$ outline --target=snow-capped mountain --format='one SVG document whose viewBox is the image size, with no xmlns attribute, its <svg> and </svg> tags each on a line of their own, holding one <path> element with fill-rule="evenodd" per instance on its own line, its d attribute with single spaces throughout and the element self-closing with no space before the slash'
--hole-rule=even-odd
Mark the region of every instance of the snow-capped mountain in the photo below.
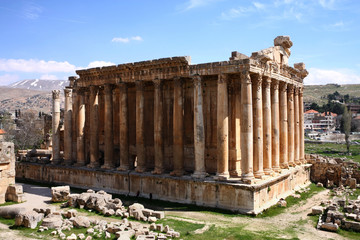
<svg viewBox="0 0 360 240">
<path fill-rule="evenodd" d="M 56 90 L 61 90 L 65 88 L 68 84 L 68 80 L 50 80 L 36 79 L 32 79 L 30 80 L 24 80 L 13 83 L 9 85 L 8 86 L 8 87 L 13 88 L 17 88 L 33 90 L 47 91 Z"/>
</svg>

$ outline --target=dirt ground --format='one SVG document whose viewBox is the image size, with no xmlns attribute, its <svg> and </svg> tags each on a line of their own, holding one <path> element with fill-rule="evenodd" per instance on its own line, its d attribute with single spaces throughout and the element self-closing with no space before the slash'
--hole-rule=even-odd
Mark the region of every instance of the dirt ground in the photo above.
<svg viewBox="0 0 360 240">
<path fill-rule="evenodd" d="M 294 229 L 298 238 L 303 239 L 347 239 L 337 234 L 318 230 L 314 227 L 314 223 L 306 215 L 311 212 L 312 206 L 319 205 L 321 201 L 329 198 L 329 190 L 325 190 L 315 195 L 309 199 L 302 205 L 296 205 L 287 209 L 285 212 L 274 217 L 257 218 L 243 217 L 231 217 L 208 213 L 191 211 L 176 211 L 166 212 L 167 217 L 189 222 L 198 223 L 204 223 L 205 225 L 202 229 L 198 229 L 195 233 L 200 234 L 208 230 L 213 225 L 221 227 L 235 227 L 240 224 L 246 225 L 245 229 L 251 231 L 272 231 L 289 229 Z M 27 201 L 21 204 L 9 206 L 6 207 L 18 206 L 19 207 L 25 207 L 28 209 L 50 206 L 50 189 L 46 187 L 41 187 L 22 183 Z M 20 236 L 18 231 L 9 229 L 6 225 L 0 223 L 0 239 L 31 239 Z M 294 237 L 289 234 L 280 237 L 286 238 L 290 238 Z M 298 223 L 302 220 L 302 224 Z"/>
</svg>

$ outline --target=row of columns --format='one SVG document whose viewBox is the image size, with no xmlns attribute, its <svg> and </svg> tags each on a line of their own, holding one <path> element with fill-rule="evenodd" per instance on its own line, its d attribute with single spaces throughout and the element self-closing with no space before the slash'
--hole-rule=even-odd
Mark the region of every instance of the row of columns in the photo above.
<svg viewBox="0 0 360 240">
<path fill-rule="evenodd" d="M 250 180 L 254 178 L 261 178 L 274 172 L 279 172 L 281 168 L 287 168 L 304 162 L 303 115 L 303 107 L 302 88 L 264 76 L 243 72 L 241 76 L 241 92 L 240 106 L 235 104 L 240 121 L 236 121 L 237 128 L 241 127 L 240 132 L 241 170 L 238 171 L 243 180 Z M 120 156 L 120 164 L 116 170 L 125 171 L 130 169 L 129 161 L 128 104 L 128 88 L 127 83 L 119 82 L 120 98 L 119 110 L 120 116 L 120 128 L 119 133 L 114 133 L 113 118 L 113 93 L 114 85 L 104 84 L 104 136 L 104 163 L 100 168 L 109 169 L 115 169 L 114 148 L 114 134 L 119 134 Z M 65 88 L 65 111 L 64 128 L 69 130 L 65 130 L 64 139 L 64 164 L 70 164 L 72 157 L 72 145 L 71 126 L 74 122 L 71 118 L 71 113 L 77 118 L 76 165 L 85 166 L 85 95 L 82 89 L 77 88 L 76 93 L 77 97 L 71 96 L 71 88 Z M 221 180 L 229 178 L 229 114 L 228 75 L 219 73 L 217 83 L 217 172 L 215 178 Z M 207 175 L 205 168 L 205 134 L 204 123 L 202 77 L 196 74 L 193 78 L 194 88 L 194 170 L 193 177 L 202 178 Z M 173 133 L 173 171 L 169 174 L 180 177 L 184 172 L 184 129 L 183 80 L 177 76 L 174 80 Z M 155 166 L 152 174 L 162 174 L 164 170 L 163 113 L 163 92 L 162 88 L 163 80 L 154 78 L 154 152 Z M 144 109 L 144 81 L 136 81 L 136 149 L 137 159 L 135 171 L 142 173 L 148 170 L 146 166 L 144 132 L 145 128 Z M 91 168 L 100 167 L 99 156 L 99 88 L 95 86 L 90 86 L 90 120 L 90 162 L 87 166 Z M 54 160 L 58 151 L 54 148 Z M 78 100 L 71 104 L 73 99 Z M 75 107 L 78 111 L 72 111 Z"/>
</svg>

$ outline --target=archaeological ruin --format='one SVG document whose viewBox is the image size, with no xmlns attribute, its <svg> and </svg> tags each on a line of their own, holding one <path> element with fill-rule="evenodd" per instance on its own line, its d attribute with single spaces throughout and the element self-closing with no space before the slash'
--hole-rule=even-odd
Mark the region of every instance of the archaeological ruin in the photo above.
<svg viewBox="0 0 360 240">
<path fill-rule="evenodd" d="M 274 46 L 254 53 L 250 57 L 235 51 L 227 61 L 191 65 L 189 57 L 173 57 L 77 71 L 78 77 L 69 77 L 69 86 L 64 90 L 65 102 L 63 131 L 60 122 L 60 91 L 53 91 L 52 159 L 50 164 L 22 161 L 17 163 L 16 173 L 18 178 L 69 185 L 82 188 L 102 189 L 114 193 L 227 209 L 239 212 L 256 214 L 276 203 L 281 198 L 288 196 L 296 189 L 310 183 L 310 165 L 306 161 L 304 155 L 303 98 L 303 80 L 308 74 L 303 63 L 297 63 L 292 67 L 288 65 L 292 43 L 289 37 L 279 36 L 274 39 Z"/>
</svg>

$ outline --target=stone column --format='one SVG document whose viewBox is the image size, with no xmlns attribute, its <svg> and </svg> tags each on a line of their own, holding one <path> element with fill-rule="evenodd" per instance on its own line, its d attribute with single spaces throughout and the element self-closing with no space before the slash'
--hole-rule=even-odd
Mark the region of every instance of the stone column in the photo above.
<svg viewBox="0 0 360 240">
<path fill-rule="evenodd" d="M 255 75 L 253 83 L 253 122 L 254 130 L 253 141 L 254 147 L 253 153 L 254 157 L 253 162 L 254 160 L 254 176 L 261 179 L 264 174 L 263 169 L 263 130 L 262 123 L 263 125 L 262 106 L 262 75 Z"/>
<path fill-rule="evenodd" d="M 52 107 L 52 164 L 58 164 L 61 162 L 60 151 L 60 91 L 58 90 L 53 90 L 52 93 L 53 106 Z"/>
<path fill-rule="evenodd" d="M 231 176 L 240 177 L 241 175 L 241 117 L 242 113 L 241 98 L 241 92 L 240 81 L 235 81 L 234 86 L 235 106 L 235 136 L 236 158 L 231 169 L 233 170 L 230 173 Z"/>
<path fill-rule="evenodd" d="M 287 168 L 289 167 L 288 162 L 288 124 L 287 103 L 287 83 L 283 82 L 281 82 L 280 87 L 280 167 L 283 168 Z"/>
<path fill-rule="evenodd" d="M 78 102 L 79 96 L 78 98 L 77 89 L 75 88 L 73 88 L 72 95 L 72 163 L 76 163 L 77 159 L 77 138 L 78 128 L 77 130 L 78 124 Z"/>
<path fill-rule="evenodd" d="M 196 178 L 202 178 L 206 176 L 205 165 L 205 134 L 203 114 L 203 107 L 202 84 L 202 77 L 196 74 L 193 78 L 194 84 L 194 145 L 195 167 L 194 172 L 192 176 Z"/>
<path fill-rule="evenodd" d="M 94 168 L 100 167 L 99 154 L 99 98 L 99 88 L 96 86 L 90 86 L 90 140 L 90 162 L 87 167 Z"/>
<path fill-rule="evenodd" d="M 229 124 L 228 101 L 228 91 L 227 82 L 228 80 L 226 74 L 219 74 L 217 84 L 217 170 L 216 179 L 221 180 L 229 178 L 229 163 L 228 165 L 229 159 Z"/>
<path fill-rule="evenodd" d="M 294 138 L 295 140 L 294 132 L 294 128 L 295 126 L 294 121 L 295 123 L 294 116 L 294 85 L 290 84 L 288 86 L 288 162 L 289 166 L 295 166 L 294 155 L 295 157 L 294 150 Z"/>
<path fill-rule="evenodd" d="M 271 119 L 271 80 L 269 77 L 265 77 L 263 83 L 263 140 L 263 153 L 264 169 L 264 173 L 269 176 L 272 172 L 272 131 L 271 126 L 272 128 Z"/>
<path fill-rule="evenodd" d="M 104 112 L 105 121 L 104 128 L 104 161 L 104 165 L 101 166 L 101 168 L 106 169 L 111 169 L 115 167 L 114 158 L 114 142 L 113 121 L 113 86 L 110 84 L 105 84 L 104 87 L 104 103 L 105 101 Z"/>
<path fill-rule="evenodd" d="M 81 166 L 85 165 L 85 139 L 84 135 L 85 125 L 85 96 L 84 98 L 85 93 L 85 89 L 83 88 L 78 88 L 77 94 L 78 96 L 78 108 L 77 129 L 77 157 L 76 166 Z"/>
<path fill-rule="evenodd" d="M 253 122 L 252 99 L 252 85 L 250 76 L 248 71 L 241 74 L 241 106 L 242 104 L 241 113 L 242 111 L 241 118 L 241 161 L 242 179 L 246 182 L 250 181 L 254 178 L 253 171 Z"/>
<path fill-rule="evenodd" d="M 273 78 L 272 91 L 272 101 L 271 108 L 272 122 L 271 120 L 272 128 L 272 167 L 273 171 L 278 172 L 280 171 L 280 123 L 279 102 L 279 81 L 274 79 Z"/>
<path fill-rule="evenodd" d="M 299 113 L 299 88 L 297 87 L 295 88 L 294 97 L 294 112 L 295 124 L 294 128 L 295 132 L 294 147 L 295 160 L 295 164 L 299 165 L 301 164 L 300 159 L 300 126 L 299 122 L 300 118 Z"/>
<path fill-rule="evenodd" d="M 72 161 L 72 89 L 70 88 L 66 88 L 64 89 L 65 101 L 64 122 L 64 164 L 67 165 L 71 165 Z"/>
<path fill-rule="evenodd" d="M 136 84 L 136 142 L 137 162 L 136 171 L 141 173 L 146 171 L 145 147 L 144 136 L 144 82 L 137 79 Z"/>
<path fill-rule="evenodd" d="M 122 171 L 126 171 L 129 170 L 129 145 L 128 140 L 129 142 L 128 131 L 128 87 L 126 83 L 125 82 L 121 82 L 117 85 L 119 85 L 120 93 L 120 136 L 119 140 L 120 148 L 120 165 L 118 169 L 118 170 Z"/>
<path fill-rule="evenodd" d="M 174 101 L 173 112 L 173 163 L 174 169 L 171 175 L 178 176 L 182 176 L 184 172 L 183 165 L 184 167 L 184 142 L 183 138 L 184 130 L 184 119 L 183 98 L 182 79 L 178 77 L 174 77 L 174 98 L 173 103 Z"/>
<path fill-rule="evenodd" d="M 300 145 L 299 154 L 300 162 L 305 163 L 306 163 L 306 161 L 304 155 L 305 154 L 304 149 L 304 114 L 303 97 L 303 88 L 300 88 L 299 95 L 299 114 L 300 116 L 299 121 L 300 126 L 299 127 L 300 131 L 299 136 L 300 134 Z"/>
<path fill-rule="evenodd" d="M 151 172 L 154 174 L 162 174 L 164 170 L 163 165 L 164 158 L 163 135 L 163 104 L 162 83 L 163 83 L 161 79 L 155 79 L 154 81 L 153 79 L 154 87 L 154 150 L 155 166 L 154 171 Z"/>
</svg>

